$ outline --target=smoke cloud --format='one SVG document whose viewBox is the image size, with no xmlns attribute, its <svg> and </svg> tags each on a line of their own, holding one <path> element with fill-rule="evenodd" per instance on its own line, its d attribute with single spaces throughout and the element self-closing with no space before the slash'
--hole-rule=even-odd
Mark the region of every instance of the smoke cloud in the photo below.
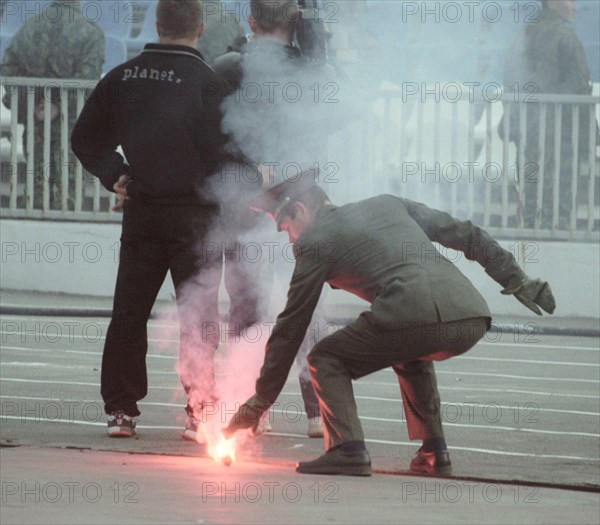
<svg viewBox="0 0 600 525">
<path fill-rule="evenodd" d="M 496 41 L 503 30 L 509 41 L 517 26 L 512 20 L 523 12 L 510 12 L 507 5 L 500 13 L 491 13 L 486 2 L 352 2 L 323 3 L 323 16 L 330 35 L 329 46 L 335 64 L 300 64 L 290 60 L 282 46 L 268 38 L 255 39 L 242 64 L 241 88 L 223 102 L 223 130 L 230 136 L 229 151 L 253 166 L 261 164 L 270 168 L 270 184 L 293 179 L 302 171 L 313 169 L 318 181 L 338 205 L 388 191 L 455 212 L 464 198 L 456 188 L 466 181 L 472 198 L 474 184 L 481 171 L 485 128 L 481 121 L 484 107 L 471 104 L 483 94 L 495 100 L 490 118 L 494 126 L 502 112 L 501 94 L 483 90 L 494 76 L 490 68 L 502 57 L 477 52 L 476 41 Z M 246 261 L 253 283 L 264 283 L 260 295 L 264 298 L 257 324 L 274 322 L 273 297 L 282 305 L 293 262 L 287 236 L 276 233 L 272 222 L 249 215 L 244 206 L 257 175 L 256 169 L 232 165 L 215 178 L 215 191 L 229 222 L 227 231 L 217 226 L 206 242 L 238 252 L 238 259 Z M 218 384 L 219 399 L 232 403 L 243 402 L 252 392 L 262 362 L 265 338 L 220 346 L 219 362 L 235 380 Z M 204 293 L 215 294 L 202 280 L 206 277 L 220 283 L 220 275 L 207 275 L 184 292 L 188 298 L 180 308 L 182 318 L 215 315 L 205 310 L 210 302 Z M 198 380 L 209 367 L 201 360 L 209 357 L 196 352 L 199 362 L 181 362 L 180 373 Z M 245 295 L 243 278 L 238 284 L 230 282 L 227 287 Z M 496 149 L 501 142 L 495 137 Z"/>
</svg>

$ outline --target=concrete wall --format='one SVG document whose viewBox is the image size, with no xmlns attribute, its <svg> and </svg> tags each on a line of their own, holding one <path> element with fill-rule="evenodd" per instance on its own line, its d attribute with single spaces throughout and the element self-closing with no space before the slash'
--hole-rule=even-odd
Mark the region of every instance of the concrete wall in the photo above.
<svg viewBox="0 0 600 525">
<path fill-rule="evenodd" d="M 26 290 L 86 295 L 109 296 L 113 295 L 118 259 L 120 225 L 45 221 L 0 220 L 0 231 L 2 262 L 0 285 L 2 289 Z M 517 256 L 526 272 L 533 277 L 539 277 L 550 282 L 557 299 L 556 316 L 561 317 L 577 317 L 600 318 L 600 246 L 590 243 L 543 242 L 538 241 L 510 242 L 502 241 L 502 245 Z M 444 255 L 454 262 L 481 291 L 494 314 L 524 316 L 530 312 L 512 297 L 503 296 L 499 293 L 500 287 L 488 277 L 479 265 L 466 260 L 461 253 L 444 249 Z M 363 302 L 344 292 L 333 291 L 328 294 L 328 304 L 355 305 Z M 167 300 L 173 292 L 171 281 L 167 278 L 159 297 Z M 282 302 L 283 287 L 277 284 L 274 294 L 278 296 L 278 302 Z M 282 247 L 286 244 L 282 237 Z"/>
</svg>

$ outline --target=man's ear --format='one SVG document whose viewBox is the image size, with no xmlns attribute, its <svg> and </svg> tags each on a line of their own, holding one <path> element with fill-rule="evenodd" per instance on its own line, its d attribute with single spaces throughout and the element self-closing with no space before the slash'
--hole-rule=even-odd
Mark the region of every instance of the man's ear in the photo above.
<svg viewBox="0 0 600 525">
<path fill-rule="evenodd" d="M 310 214 L 309 210 L 308 209 L 304 203 L 298 201 L 294 203 L 294 207 L 296 211 L 296 216 L 300 215 L 301 216 L 308 218 Z"/>
<path fill-rule="evenodd" d="M 199 27 L 198 30 L 197 37 L 199 40 L 202 36 L 204 32 L 205 28 L 205 24 L 206 23 L 202 22 Z"/>
<path fill-rule="evenodd" d="M 156 31 L 159 37 L 161 37 L 162 31 L 162 27 L 160 23 L 158 22 L 156 22 Z"/>
<path fill-rule="evenodd" d="M 248 22 L 252 33 L 257 33 L 259 28 L 258 29 L 258 25 L 254 17 L 250 14 L 248 17 Z"/>
</svg>

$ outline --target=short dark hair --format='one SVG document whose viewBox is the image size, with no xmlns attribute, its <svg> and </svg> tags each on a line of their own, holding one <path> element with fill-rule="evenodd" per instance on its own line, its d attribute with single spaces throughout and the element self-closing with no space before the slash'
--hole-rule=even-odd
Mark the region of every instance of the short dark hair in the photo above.
<svg viewBox="0 0 600 525">
<path fill-rule="evenodd" d="M 296 0 L 251 0 L 250 4 L 251 14 L 255 20 L 260 29 L 266 32 L 271 32 L 276 29 L 291 30 L 296 23 L 299 17 L 299 8 Z"/>
<path fill-rule="evenodd" d="M 331 200 L 330 199 L 326 192 L 321 188 L 315 185 L 305 192 L 291 200 L 281 211 L 278 218 L 277 217 L 279 223 L 285 217 L 295 218 L 296 212 L 294 206 L 295 203 L 299 202 L 303 204 L 312 212 L 316 211 Z"/>
<path fill-rule="evenodd" d="M 161 36 L 173 38 L 182 38 L 195 36 L 203 20 L 202 0 L 159 0 L 156 13 L 158 22 L 161 26 L 162 30 Z"/>
</svg>

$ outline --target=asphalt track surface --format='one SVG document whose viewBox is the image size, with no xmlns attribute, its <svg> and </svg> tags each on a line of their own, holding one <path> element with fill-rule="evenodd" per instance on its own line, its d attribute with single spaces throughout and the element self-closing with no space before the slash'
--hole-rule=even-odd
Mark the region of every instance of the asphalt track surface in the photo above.
<svg viewBox="0 0 600 525">
<path fill-rule="evenodd" d="M 574 507 L 567 522 L 576 523 L 579 509 L 583 524 L 600 509 L 600 352 L 598 338 L 536 334 L 504 330 L 490 334 L 466 355 L 436 364 L 446 435 L 453 463 L 452 489 L 476 491 L 494 487 L 495 494 L 486 494 L 484 504 L 493 501 L 499 491 L 516 504 L 536 499 L 540 492 L 553 487 L 567 489 Z M 99 396 L 101 354 L 108 318 L 27 317 L 2 314 L 0 365 L 1 439 L 4 460 L 11 457 L 11 450 L 30 451 L 30 458 L 49 447 L 65 449 L 55 454 L 77 454 L 69 449 L 134 453 L 137 463 L 147 461 L 148 469 L 162 468 L 156 454 L 171 458 L 170 463 L 208 457 L 204 446 L 182 440 L 179 435 L 184 423 L 184 399 L 177 375 L 177 324 L 164 318 L 149 322 L 149 349 L 148 354 L 149 394 L 141 403 L 137 438 L 116 440 L 105 437 L 106 424 Z M 354 389 L 375 473 L 404 481 L 402 498 L 410 496 L 414 487 L 425 487 L 418 477 L 408 476 L 407 467 L 420 443 L 409 441 L 396 377 L 391 370 L 384 370 L 355 382 Z M 238 449 L 236 469 L 248 469 L 253 464 L 259 473 L 270 467 L 306 484 L 305 478 L 292 471 L 296 461 L 314 458 L 323 452 L 322 439 L 308 439 L 297 378 L 293 370 L 275 408 L 271 410 L 272 433 L 245 441 Z M 533 513 L 504 520 L 500 514 L 486 512 L 478 523 L 534 523 L 539 504 Z M 231 380 L 231 374 L 241 373 L 224 368 L 226 345 L 222 345 L 217 356 L 218 381 Z M 339 478 L 352 485 L 357 494 L 366 497 L 369 485 L 357 485 L 357 479 Z M 325 517 L 299 514 L 291 522 L 319 523 Z M 54 468 L 68 473 L 70 460 L 63 459 Z M 271 522 L 252 513 L 243 522 Z M 583 492 L 593 499 L 577 506 L 576 502 Z M 201 522 L 240 523 L 213 517 Z M 359 512 L 352 523 L 371 521 Z M 6 495 L 4 489 L 13 487 L 3 474 L 3 500 Z M 379 488 L 370 497 L 386 499 Z M 397 486 L 388 497 L 400 498 Z M 452 503 L 454 492 L 441 498 Z M 431 522 L 454 522 L 437 518 Z"/>
</svg>

